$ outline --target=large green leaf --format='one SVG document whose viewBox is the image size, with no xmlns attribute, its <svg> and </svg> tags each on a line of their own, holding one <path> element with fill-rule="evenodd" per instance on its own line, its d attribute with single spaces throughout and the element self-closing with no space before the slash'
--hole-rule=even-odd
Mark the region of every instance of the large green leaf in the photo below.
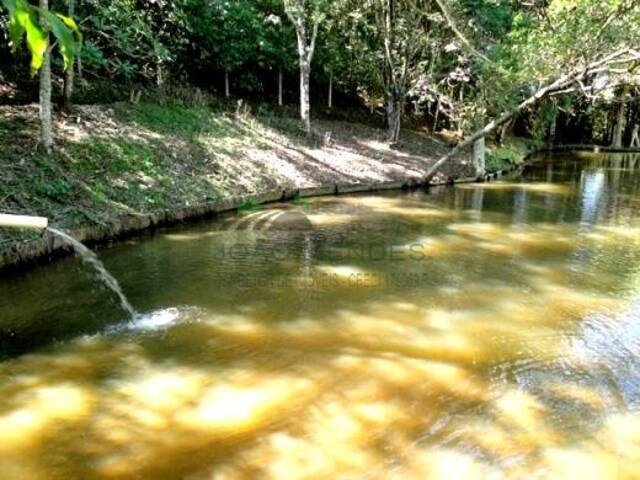
<svg viewBox="0 0 640 480">
<path fill-rule="evenodd" d="M 20 13 L 20 20 L 26 32 L 27 46 L 31 54 L 31 73 L 33 75 L 39 70 L 43 63 L 45 54 L 48 44 L 48 40 L 46 34 L 39 25 L 36 18 L 36 14 L 31 10 Z"/>
<path fill-rule="evenodd" d="M 1 4 L 9 11 L 9 37 L 14 51 L 19 47 L 25 35 L 27 46 L 31 54 L 31 71 L 34 75 L 42 66 L 44 59 L 44 55 L 48 46 L 48 40 L 45 28 L 51 32 L 56 39 L 66 68 L 70 66 L 82 38 L 79 28 L 73 19 L 50 11 L 42 11 L 36 7 L 29 4 L 27 0 L 0 0 Z M 44 29 L 42 24 L 46 25 Z"/>
<path fill-rule="evenodd" d="M 59 15 L 51 12 L 43 12 L 42 14 L 44 17 L 51 32 L 58 41 L 58 46 L 64 62 L 64 69 L 69 68 L 72 64 L 76 48 L 76 44 L 74 36 L 72 32 L 61 19 Z"/>
</svg>

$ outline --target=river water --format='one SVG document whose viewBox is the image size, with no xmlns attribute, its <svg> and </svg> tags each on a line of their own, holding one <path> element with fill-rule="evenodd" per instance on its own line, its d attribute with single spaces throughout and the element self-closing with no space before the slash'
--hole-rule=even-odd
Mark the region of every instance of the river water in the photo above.
<svg viewBox="0 0 640 480">
<path fill-rule="evenodd" d="M 447 478 L 635 478 L 640 457 L 640 156 L 572 154 L 538 159 L 521 177 L 421 192 L 324 197 L 290 204 L 247 209 L 240 214 L 159 231 L 100 250 L 99 255 L 139 314 L 131 321 L 111 292 L 100 286 L 79 260 L 71 257 L 41 268 L 0 278 L 0 470 L 3 479 L 156 479 Z"/>
</svg>

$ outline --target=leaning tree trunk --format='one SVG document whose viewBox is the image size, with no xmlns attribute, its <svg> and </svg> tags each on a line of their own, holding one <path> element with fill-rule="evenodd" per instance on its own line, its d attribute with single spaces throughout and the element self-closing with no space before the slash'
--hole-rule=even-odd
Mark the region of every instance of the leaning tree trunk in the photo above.
<svg viewBox="0 0 640 480">
<path fill-rule="evenodd" d="M 562 75 L 557 79 L 551 83 L 541 88 L 533 95 L 524 100 L 515 108 L 506 112 L 482 128 L 472 134 L 442 157 L 438 159 L 434 165 L 429 169 L 425 175 L 425 181 L 430 181 L 441 166 L 463 149 L 475 142 L 479 138 L 485 136 L 526 108 L 553 93 L 561 93 L 561 90 L 566 88 L 577 81 L 583 79 L 595 71 L 601 71 L 614 62 L 620 63 L 625 55 L 630 56 L 626 61 L 630 61 L 640 59 L 640 55 L 635 50 L 628 48 L 617 51 L 605 56 L 598 60 L 593 62 L 585 67 L 578 67 L 566 74 Z M 575 89 L 563 90 L 566 91 L 575 91 Z"/>
<path fill-rule="evenodd" d="M 43 63 L 40 71 L 39 98 L 39 111 L 41 131 L 41 143 L 46 152 L 50 153 L 53 147 L 52 103 L 51 100 L 52 89 L 51 80 L 51 46 L 48 41 L 48 25 L 43 25 L 46 35 L 48 45 L 44 53 Z M 39 9 L 44 12 L 48 10 L 48 0 L 39 0 Z"/>
<path fill-rule="evenodd" d="M 310 65 L 306 58 L 304 60 L 301 56 L 300 61 L 300 114 L 305 132 L 309 135 L 311 132 L 310 107 Z"/>
<path fill-rule="evenodd" d="M 279 68 L 278 73 L 278 106 L 282 107 L 283 105 L 283 75 L 282 68 Z"/>
<path fill-rule="evenodd" d="M 533 95 L 522 102 L 514 109 L 504 113 L 499 117 L 475 132 L 460 143 L 446 154 L 439 158 L 433 166 L 426 172 L 425 179 L 427 182 L 432 178 L 442 165 L 462 150 L 473 143 L 480 138 L 485 136 L 506 122 L 529 106 L 534 104 L 554 91 L 564 87 L 576 78 L 582 78 L 589 69 L 583 70 L 573 72 L 562 76 L 554 82 L 540 89 Z M 590 66 L 598 66 L 601 62 L 595 62 Z"/>
<path fill-rule="evenodd" d="M 63 92 L 63 107 L 66 111 L 71 108 L 73 95 L 74 85 L 75 55 L 71 60 L 71 64 L 67 68 L 65 72 Z M 68 0 L 68 16 L 73 19 L 75 7 L 75 0 Z"/>
</svg>

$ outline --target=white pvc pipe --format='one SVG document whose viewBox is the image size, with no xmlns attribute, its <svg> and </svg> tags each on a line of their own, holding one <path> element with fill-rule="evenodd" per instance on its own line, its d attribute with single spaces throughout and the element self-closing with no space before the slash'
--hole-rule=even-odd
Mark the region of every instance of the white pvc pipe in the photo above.
<svg viewBox="0 0 640 480">
<path fill-rule="evenodd" d="M 35 229 L 46 229 L 48 226 L 48 219 L 44 217 L 27 216 L 4 214 L 0 214 L 0 227 L 24 228 Z"/>
</svg>

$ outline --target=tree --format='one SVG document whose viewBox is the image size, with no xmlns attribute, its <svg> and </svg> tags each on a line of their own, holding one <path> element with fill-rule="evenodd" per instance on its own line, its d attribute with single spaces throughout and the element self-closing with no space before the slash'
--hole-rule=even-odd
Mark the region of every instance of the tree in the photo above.
<svg viewBox="0 0 640 480">
<path fill-rule="evenodd" d="M 623 138 L 626 126 L 626 99 L 628 87 L 625 85 L 620 88 L 620 92 L 618 98 L 618 102 L 615 125 L 614 124 L 613 135 L 611 146 L 615 148 L 619 148 L 623 147 Z"/>
<path fill-rule="evenodd" d="M 71 106 L 73 94 L 74 86 L 74 76 L 75 58 L 72 58 L 71 63 L 67 68 L 65 72 L 64 84 L 63 91 L 63 107 L 68 110 Z M 75 0 L 67 0 L 68 10 L 67 8 L 68 17 L 73 18 L 75 10 Z"/>
<path fill-rule="evenodd" d="M 78 49 L 82 39 L 81 34 L 75 21 L 71 18 L 49 10 L 48 0 L 39 0 L 39 7 L 32 6 L 25 0 L 0 0 L 9 13 L 9 32 L 11 44 L 14 51 L 19 47 L 24 37 L 26 37 L 26 43 L 31 55 L 31 71 L 33 76 L 40 70 L 40 111 L 41 143 L 46 152 L 50 152 L 53 146 L 52 108 L 51 101 L 51 51 L 53 47 L 49 42 L 49 33 L 53 34 L 64 62 L 64 69 L 69 68 L 72 64 L 74 55 Z"/>
<path fill-rule="evenodd" d="M 54 143 L 53 134 L 51 93 L 52 93 L 51 76 L 51 47 L 49 44 L 49 34 L 45 14 L 49 11 L 48 0 L 39 0 L 40 15 L 39 22 L 43 32 L 46 45 L 43 55 L 43 59 L 40 71 L 39 102 L 40 109 L 41 141 L 42 145 L 47 153 L 51 152 Z"/>
<path fill-rule="evenodd" d="M 216 2 L 216 6 L 212 47 L 214 51 L 218 56 L 220 66 L 224 72 L 224 87 L 225 97 L 230 97 L 230 84 L 229 73 L 239 68 L 249 59 L 256 54 L 256 46 L 258 42 L 261 25 L 256 12 L 251 2 L 245 1 L 228 2 Z"/>
<path fill-rule="evenodd" d="M 431 2 L 420 0 L 372 0 L 367 2 L 351 1 L 346 3 L 339 15 L 350 20 L 351 26 L 339 18 L 335 23 L 347 32 L 344 39 L 350 50 L 356 53 L 353 63 L 358 66 L 361 84 L 359 89 L 366 93 L 369 103 L 373 106 L 375 94 L 383 94 L 385 107 L 389 142 L 393 145 L 398 141 L 405 104 L 409 92 L 419 83 L 433 56 L 434 50 L 428 47 L 432 35 L 442 21 L 430 11 Z"/>
<path fill-rule="evenodd" d="M 303 123 L 303 127 L 307 135 L 311 135 L 310 104 L 310 83 L 311 63 L 313 59 L 320 24 L 324 20 L 326 6 L 324 0 L 283 0 L 286 13 L 294 26 L 296 32 L 300 73 L 300 117 Z"/>
<path fill-rule="evenodd" d="M 295 38 L 295 33 L 292 25 L 282 20 L 286 15 L 283 9 L 283 5 L 281 1 L 266 0 L 258 6 L 264 14 L 262 29 L 262 35 L 259 43 L 260 47 L 260 63 L 264 65 L 269 70 L 277 72 L 277 99 L 279 106 L 283 106 L 284 100 L 284 74 L 290 71 L 294 68 L 296 56 L 294 45 Z"/>
<path fill-rule="evenodd" d="M 392 145 L 398 142 L 406 97 L 411 86 L 412 76 L 419 67 L 419 59 L 425 45 L 424 41 L 428 32 L 423 29 L 423 2 L 419 0 L 376 0 L 376 21 L 381 37 L 384 62 L 383 71 L 387 116 L 388 138 Z"/>
<path fill-rule="evenodd" d="M 504 113 L 469 136 L 437 161 L 426 174 L 426 180 L 431 179 L 442 165 L 460 151 L 490 133 L 520 112 L 553 94 L 561 92 L 573 91 L 576 87 L 571 86 L 575 84 L 581 84 L 590 77 L 605 70 L 613 65 L 635 64 L 640 61 L 640 53 L 630 49 L 624 49 L 605 56 L 586 66 L 581 66 L 555 80 L 551 83 L 542 87 L 512 110 Z"/>
<path fill-rule="evenodd" d="M 329 83 L 329 88 L 336 86 L 353 95 L 357 95 L 372 112 L 377 105 L 380 98 L 384 96 L 381 60 L 381 46 L 374 16 L 369 4 L 360 0 L 342 0 L 333 4 L 323 28 L 320 33 L 321 39 L 316 56 L 319 64 L 323 66 Z"/>
<path fill-rule="evenodd" d="M 629 78 L 629 72 L 637 66 L 640 54 L 630 46 L 640 44 L 640 5 L 630 0 L 583 0 L 579 2 L 552 0 L 551 2 L 526 4 L 514 11 L 512 24 L 503 41 L 494 44 L 489 56 L 478 60 L 475 82 L 486 87 L 474 89 L 478 94 L 472 99 L 471 110 L 489 112 L 495 119 L 472 133 L 454 149 L 437 161 L 427 174 L 430 179 L 442 164 L 462 149 L 510 120 L 537 105 L 541 100 L 556 96 L 577 93 L 589 98 L 595 94 L 617 88 Z M 550 124 L 555 117 L 549 116 Z"/>
<path fill-rule="evenodd" d="M 93 0 L 67 0 L 75 2 L 76 17 L 83 18 L 83 31 L 86 38 L 79 60 L 86 74 L 93 79 L 103 79 L 125 85 L 131 82 L 164 85 L 169 77 L 180 78 L 185 62 L 198 62 L 190 48 L 195 40 L 195 34 L 189 29 L 190 25 L 205 21 L 196 9 L 198 2 L 194 0 L 112 0 L 108 2 Z"/>
<path fill-rule="evenodd" d="M 224 96 L 228 98 L 231 94 L 231 83 L 230 74 L 238 69 L 244 64 L 257 58 L 259 42 L 262 34 L 262 23 L 254 2 L 247 0 L 238 0 L 231 2 L 224 0 L 195 0 L 185 3 L 185 9 L 187 28 L 193 35 L 192 40 L 198 44 L 197 54 L 202 62 L 212 64 L 223 72 Z"/>
</svg>

